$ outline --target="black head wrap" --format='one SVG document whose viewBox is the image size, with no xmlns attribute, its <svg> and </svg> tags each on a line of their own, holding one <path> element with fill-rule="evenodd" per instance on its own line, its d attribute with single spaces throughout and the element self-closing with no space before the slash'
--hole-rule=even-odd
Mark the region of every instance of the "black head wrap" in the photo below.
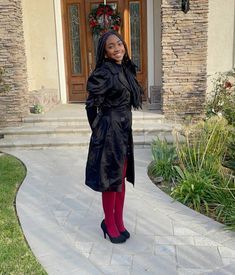
<svg viewBox="0 0 235 275">
<path fill-rule="evenodd" d="M 106 42 L 109 36 L 114 35 L 118 37 L 122 42 L 124 46 L 125 50 L 125 55 L 124 55 L 122 63 L 125 74 L 132 91 L 132 104 L 135 109 L 137 108 L 137 109 L 142 107 L 142 98 L 143 90 L 136 79 L 136 67 L 137 67 L 131 60 L 129 56 L 127 46 L 125 42 L 120 34 L 114 31 L 109 31 L 105 33 L 99 38 L 99 39 L 97 47 L 96 58 L 96 68 L 99 68 L 106 60 L 107 62 L 107 58 L 105 58 L 105 48 Z"/>
</svg>

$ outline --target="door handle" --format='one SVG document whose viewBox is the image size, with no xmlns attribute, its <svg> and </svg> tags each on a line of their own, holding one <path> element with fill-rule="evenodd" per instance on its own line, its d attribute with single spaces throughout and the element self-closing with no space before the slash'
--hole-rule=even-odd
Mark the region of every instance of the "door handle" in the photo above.
<svg viewBox="0 0 235 275">
<path fill-rule="evenodd" d="M 88 60 L 89 70 L 89 74 L 93 73 L 92 72 L 92 53 L 90 50 L 88 53 Z"/>
</svg>

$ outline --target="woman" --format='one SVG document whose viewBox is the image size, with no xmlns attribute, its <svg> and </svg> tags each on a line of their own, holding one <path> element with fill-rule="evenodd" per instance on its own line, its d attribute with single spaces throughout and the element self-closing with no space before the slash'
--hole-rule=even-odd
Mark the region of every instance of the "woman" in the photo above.
<svg viewBox="0 0 235 275">
<path fill-rule="evenodd" d="M 95 191 L 102 192 L 102 201 L 105 218 L 101 224 L 104 236 L 108 235 L 112 243 L 121 243 L 126 241 L 130 236 L 123 223 L 123 210 L 125 195 L 125 178 L 134 185 L 134 167 L 131 106 L 135 109 L 141 107 L 141 96 L 142 90 L 136 79 L 136 67 L 132 62 L 129 57 L 126 44 L 120 35 L 112 31 L 109 31 L 102 35 L 98 42 L 97 53 L 96 68 L 88 79 L 87 86 L 87 90 L 89 93 L 86 104 L 87 115 L 92 132 L 89 149 L 86 171 L 86 184 Z"/>
</svg>

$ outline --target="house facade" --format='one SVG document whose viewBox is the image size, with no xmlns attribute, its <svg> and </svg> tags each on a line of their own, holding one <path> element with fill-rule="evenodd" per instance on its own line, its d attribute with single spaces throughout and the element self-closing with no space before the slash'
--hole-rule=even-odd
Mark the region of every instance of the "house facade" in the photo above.
<svg viewBox="0 0 235 275">
<path fill-rule="evenodd" d="M 235 66 L 235 0 L 186 0 L 113 0 L 108 1 L 90 0 L 0 0 L 0 125 L 4 126 L 20 122 L 29 112 L 29 108 L 35 103 L 41 104 L 46 111 L 58 103 L 75 103 L 84 104 L 86 97 L 86 81 L 95 64 L 95 49 L 98 36 L 92 34 L 88 20 L 91 11 L 97 8 L 99 4 L 105 2 L 111 6 L 113 10 L 119 12 L 122 20 L 120 31 L 127 43 L 130 55 L 138 67 L 137 76 L 145 91 L 145 100 L 154 104 L 155 98 L 161 99 L 161 109 L 167 118 L 177 118 L 181 119 L 188 115 L 195 117 L 202 116 L 206 93 L 210 90 L 210 78 L 215 72 L 232 70 Z"/>
</svg>

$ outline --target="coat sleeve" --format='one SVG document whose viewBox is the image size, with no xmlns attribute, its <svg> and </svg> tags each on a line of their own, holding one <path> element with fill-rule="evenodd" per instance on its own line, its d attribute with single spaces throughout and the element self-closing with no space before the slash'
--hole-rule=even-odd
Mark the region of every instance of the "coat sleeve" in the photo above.
<svg viewBox="0 0 235 275">
<path fill-rule="evenodd" d="M 106 94 L 106 93 L 112 86 L 112 78 L 109 71 L 103 68 L 97 68 L 91 75 L 88 79 L 87 84 L 87 90 L 89 94 L 88 97 L 86 101 L 86 108 L 88 120 L 91 128 L 93 122 L 95 119 L 97 115 L 97 109 L 101 106 L 104 101 Z"/>
</svg>

